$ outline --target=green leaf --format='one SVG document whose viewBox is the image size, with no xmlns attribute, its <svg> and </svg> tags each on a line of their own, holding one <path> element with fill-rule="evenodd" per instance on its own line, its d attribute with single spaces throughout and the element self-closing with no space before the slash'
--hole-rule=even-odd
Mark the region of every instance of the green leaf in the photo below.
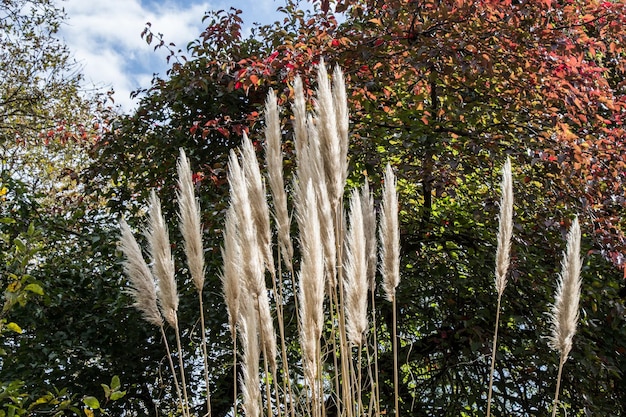
<svg viewBox="0 0 626 417">
<path fill-rule="evenodd" d="M 22 330 L 20 326 L 14 322 L 10 322 L 7 324 L 7 328 L 12 331 L 17 333 L 20 334 L 22 333 Z"/>
<path fill-rule="evenodd" d="M 0 218 L 0 223 L 7 224 L 12 224 L 16 223 L 16 220 L 12 218 Z"/>
<path fill-rule="evenodd" d="M 118 391 L 121 386 L 121 384 L 120 379 L 118 375 L 114 375 L 112 378 L 111 383 L 111 389 L 114 391 Z"/>
<path fill-rule="evenodd" d="M 105 396 L 106 399 L 110 398 L 111 394 L 111 389 L 108 385 L 104 384 L 101 384 L 102 389 L 103 388 Z"/>
<path fill-rule="evenodd" d="M 96 410 L 99 409 L 100 409 L 100 405 L 98 399 L 92 396 L 88 396 L 83 398 L 83 403 L 92 409 Z"/>
<path fill-rule="evenodd" d="M 126 392 L 127 391 L 115 391 L 111 394 L 110 399 L 113 401 L 120 399 L 125 396 Z"/>
<path fill-rule="evenodd" d="M 25 291 L 29 291 L 38 295 L 42 296 L 44 295 L 44 291 L 42 287 L 39 284 L 33 283 L 29 284 L 24 288 Z"/>
<path fill-rule="evenodd" d="M 24 242 L 20 239 L 19 238 L 15 238 L 14 241 L 14 243 L 18 252 L 26 252 L 26 246 Z"/>
</svg>

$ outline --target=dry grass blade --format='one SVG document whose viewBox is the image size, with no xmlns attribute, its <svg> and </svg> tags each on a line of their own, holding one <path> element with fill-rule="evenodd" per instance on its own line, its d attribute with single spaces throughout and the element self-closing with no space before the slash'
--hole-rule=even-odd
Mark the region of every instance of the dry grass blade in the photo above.
<svg viewBox="0 0 626 417">
<path fill-rule="evenodd" d="M 162 214 L 160 201 L 153 190 L 150 197 L 150 204 L 149 229 L 147 235 L 150 253 L 153 266 L 153 273 L 158 282 L 158 295 L 159 303 L 163 316 L 170 325 L 176 329 L 178 328 L 177 317 L 178 304 L 179 300 L 175 282 L 174 261 L 172 255 L 166 223 Z"/>
<path fill-rule="evenodd" d="M 203 288 L 205 271 L 204 268 L 204 255 L 202 237 L 201 216 L 199 203 L 195 196 L 193 181 L 189 161 L 185 154 L 184 150 L 180 148 L 180 156 L 177 165 L 179 190 L 178 188 L 177 195 L 179 205 L 179 218 L 180 228 L 184 241 L 184 247 L 191 276 L 197 291 L 201 292 Z"/>
<path fill-rule="evenodd" d="M 506 277 L 510 262 L 510 257 L 511 241 L 513 226 L 513 193 L 512 182 L 511 163 L 508 157 L 503 169 L 501 188 L 502 194 L 500 204 L 499 227 L 497 238 L 496 264 L 495 279 L 495 285 L 498 295 L 501 296 L 505 288 L 507 280 Z"/>
<path fill-rule="evenodd" d="M 130 287 L 127 292 L 132 296 L 135 301 L 133 305 L 141 312 L 145 320 L 154 325 L 160 327 L 163 325 L 163 319 L 158 309 L 156 285 L 152 274 L 144 259 L 140 248 L 126 221 L 123 218 L 120 222 L 121 235 L 120 242 L 120 248 L 125 256 L 123 264 L 124 271 L 130 282 Z"/>
</svg>

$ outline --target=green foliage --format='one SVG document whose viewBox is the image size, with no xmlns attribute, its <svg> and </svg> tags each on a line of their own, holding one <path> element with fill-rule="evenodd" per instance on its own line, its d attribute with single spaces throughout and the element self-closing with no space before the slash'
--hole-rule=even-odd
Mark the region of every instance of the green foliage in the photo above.
<svg viewBox="0 0 626 417">
<path fill-rule="evenodd" d="M 67 387 L 82 410 L 84 396 L 105 390 L 99 406 L 124 392 L 99 383 L 117 374 L 128 384 L 122 405 L 110 403 L 111 413 L 176 413 L 171 387 L 162 385 L 160 341 L 130 308 L 121 277 L 120 256 L 109 243 L 118 239 L 113 225 L 119 213 L 130 214 L 129 223 L 138 226 L 145 208 L 140 203 L 152 187 L 174 196 L 174 160 L 180 146 L 188 151 L 201 201 L 207 251 L 207 331 L 217 372 L 212 378 L 215 415 L 227 414 L 234 385 L 225 312 L 219 293 L 219 241 L 226 202 L 225 167 L 227 150 L 239 144 L 243 130 L 259 138 L 259 111 L 269 87 L 276 88 L 280 103 L 287 103 L 294 74 L 302 74 L 309 93 L 315 86 L 310 76 L 320 58 L 345 69 L 351 91 L 351 185 L 359 185 L 365 172 L 376 191 L 380 188 L 379 167 L 389 160 L 398 172 L 402 206 L 403 281 L 399 293 L 403 415 L 472 415 L 482 413 L 494 306 L 491 288 L 497 207 L 497 169 L 508 154 L 516 161 L 515 239 L 512 270 L 502 309 L 503 325 L 497 362 L 495 409 L 508 415 L 540 414 L 547 408 L 554 381 L 555 358 L 545 345 L 545 313 L 553 291 L 563 236 L 573 212 L 582 213 L 585 255 L 582 320 L 572 358 L 579 366 L 565 369 L 563 398 L 573 413 L 616 416 L 623 413 L 626 327 L 624 323 L 623 273 L 615 268 L 623 255 L 624 205 L 623 143 L 624 5 L 619 2 L 471 2 L 337 1 L 335 14 L 318 9 L 303 13 L 292 1 L 281 7 L 284 20 L 254 30 L 255 38 L 243 39 L 238 11 L 207 14 L 205 31 L 183 52 L 172 50 L 168 78 L 155 78 L 134 113 L 113 119 L 105 132 L 92 125 L 90 107 L 75 96 L 77 78 L 63 76 L 68 51 L 52 37 L 64 15 L 49 1 L 11 0 L 0 5 L 0 28 L 17 40 L 0 53 L 1 214 L 3 235 L 1 289 L 12 305 L 3 329 L 0 381 L 24 381 L 23 385 L 12 385 L 11 392 L 38 398 L 48 395 L 48 380 Z M 184 342 L 191 348 L 184 359 L 194 365 L 199 356 L 194 299 L 185 292 L 180 300 Z M 9 265 L 15 255 L 34 242 L 24 238 L 31 223 L 39 233 L 40 249 L 26 274 Z M 391 404 L 391 355 L 383 348 L 380 357 L 383 401 Z M 377 313 L 388 324 L 392 313 L 380 296 Z M 287 170 L 292 169 L 292 145 L 288 138 L 284 148 Z M 9 282 L 20 282 L 21 305 L 13 291 L 6 293 Z M 83 135 L 95 140 L 89 156 L 84 152 Z M 163 211 L 174 220 L 172 196 Z M 18 16 L 20 21 L 8 25 L 5 15 Z M 147 42 L 163 41 L 146 31 Z M 79 175 L 88 162 L 87 182 Z M 289 132 L 289 108 L 283 121 Z M 67 114 L 81 115 L 75 124 Z M 177 271 L 187 283 L 186 270 Z"/>
</svg>

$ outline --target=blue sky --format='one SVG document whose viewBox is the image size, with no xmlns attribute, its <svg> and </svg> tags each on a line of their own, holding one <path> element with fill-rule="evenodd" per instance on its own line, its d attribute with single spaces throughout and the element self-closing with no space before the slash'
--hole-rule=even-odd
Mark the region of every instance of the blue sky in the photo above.
<svg viewBox="0 0 626 417">
<path fill-rule="evenodd" d="M 142 87 L 149 87 L 153 73 L 165 74 L 167 67 L 165 60 L 165 51 L 155 51 L 139 37 L 147 22 L 151 22 L 153 31 L 163 33 L 167 42 L 173 42 L 180 47 L 195 39 L 202 32 L 202 18 L 207 10 L 228 9 L 232 6 L 242 9 L 244 22 L 249 28 L 253 22 L 268 23 L 278 19 L 282 16 L 275 10 L 284 4 L 282 0 L 130 0 L 58 0 L 67 13 L 68 19 L 62 30 L 61 35 L 81 65 L 86 79 L 85 88 L 115 89 L 115 103 L 121 105 L 124 110 L 131 110 L 135 105 L 129 96 L 132 91 Z"/>
</svg>

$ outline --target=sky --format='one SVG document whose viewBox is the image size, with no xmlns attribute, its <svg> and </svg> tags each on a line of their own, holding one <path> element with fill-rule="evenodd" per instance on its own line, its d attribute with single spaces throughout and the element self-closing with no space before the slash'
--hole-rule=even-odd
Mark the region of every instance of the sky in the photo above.
<svg viewBox="0 0 626 417">
<path fill-rule="evenodd" d="M 116 105 L 120 105 L 124 111 L 131 111 L 137 103 L 129 98 L 132 91 L 149 86 L 154 73 L 164 76 L 167 68 L 165 49 L 156 51 L 139 36 L 145 27 L 146 22 L 150 22 L 153 33 L 162 33 L 167 43 L 174 42 L 179 48 L 196 39 L 203 29 L 202 18 L 207 10 L 227 9 L 233 6 L 243 10 L 244 30 L 249 30 L 253 22 L 267 23 L 275 21 L 282 16 L 275 10 L 283 4 L 282 0 L 101 0 L 58 0 L 61 7 L 65 9 L 68 18 L 62 29 L 60 34 L 81 66 L 87 89 L 95 88 L 107 90 L 111 88 L 115 91 L 114 97 Z"/>
</svg>

